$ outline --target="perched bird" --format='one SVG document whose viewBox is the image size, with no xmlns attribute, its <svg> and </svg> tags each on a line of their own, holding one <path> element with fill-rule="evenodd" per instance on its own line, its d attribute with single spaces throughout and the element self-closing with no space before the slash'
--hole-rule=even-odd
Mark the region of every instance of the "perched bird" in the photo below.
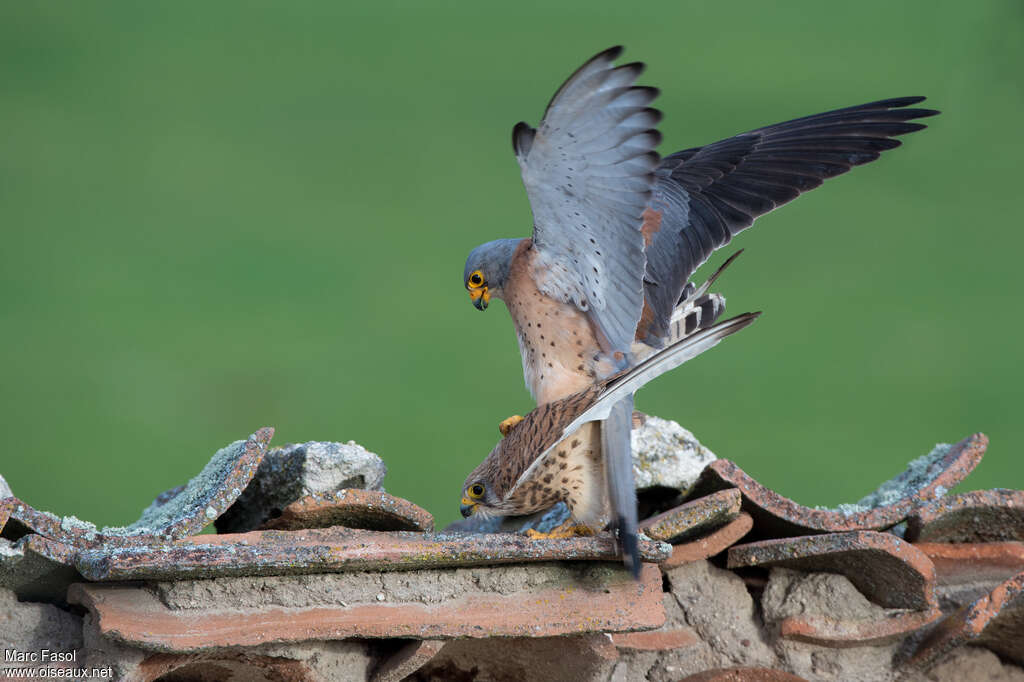
<svg viewBox="0 0 1024 682">
<path fill-rule="evenodd" d="M 912 120 L 939 113 L 911 107 L 923 97 L 897 98 L 846 108 L 761 128 L 710 145 L 679 151 L 662 159 L 655 150 L 662 138 L 655 128 L 662 114 L 649 106 L 659 93 L 655 88 L 634 85 L 644 64 L 613 65 L 623 48 L 613 47 L 588 60 L 554 94 L 537 129 L 521 122 L 514 127 L 511 138 L 533 214 L 533 237 L 492 241 L 473 249 L 466 262 L 462 279 L 474 306 L 483 311 L 494 297 L 505 301 L 517 334 L 526 385 L 539 406 L 577 394 L 635 364 L 672 341 L 672 325 L 680 320 L 679 302 L 692 306 L 690 276 L 711 254 L 760 216 L 853 167 L 877 159 L 881 152 L 900 145 L 893 137 L 926 127 Z M 635 497 L 629 438 L 632 414 L 632 392 L 624 392 L 619 403 L 602 412 L 599 436 L 612 523 L 627 563 L 637 570 Z M 512 439 L 520 417 L 502 422 L 502 433 Z M 714 309 L 698 327 L 712 322 L 722 310 Z"/>
<path fill-rule="evenodd" d="M 565 501 L 575 521 L 581 525 L 568 532 L 591 532 L 602 529 L 615 513 L 605 492 L 605 461 L 598 422 L 603 420 L 647 382 L 711 348 L 728 336 L 751 324 L 761 313 L 747 313 L 687 335 L 635 365 L 568 397 L 544 404 L 531 412 L 504 438 L 466 479 L 462 490 L 461 511 L 464 518 L 473 515 L 524 515 L 545 509 L 560 501 Z"/>
</svg>

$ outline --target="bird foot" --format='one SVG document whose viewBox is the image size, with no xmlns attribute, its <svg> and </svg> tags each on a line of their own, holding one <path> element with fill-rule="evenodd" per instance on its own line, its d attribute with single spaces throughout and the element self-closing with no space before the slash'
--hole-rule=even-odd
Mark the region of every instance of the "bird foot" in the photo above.
<svg viewBox="0 0 1024 682">
<path fill-rule="evenodd" d="M 513 415 L 499 423 L 498 427 L 503 437 L 506 437 L 517 424 L 523 420 L 523 417 L 519 415 Z"/>
<path fill-rule="evenodd" d="M 530 529 L 525 532 L 526 536 L 531 539 L 560 539 L 578 537 L 587 537 L 595 535 L 595 531 L 587 526 L 582 524 L 575 524 L 570 521 L 557 526 L 549 532 L 545 533 Z"/>
</svg>

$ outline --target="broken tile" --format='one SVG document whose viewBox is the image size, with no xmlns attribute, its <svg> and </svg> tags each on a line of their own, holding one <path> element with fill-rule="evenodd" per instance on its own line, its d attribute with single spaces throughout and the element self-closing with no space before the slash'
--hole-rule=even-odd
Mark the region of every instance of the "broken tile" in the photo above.
<svg viewBox="0 0 1024 682">
<path fill-rule="evenodd" d="M 910 666 L 927 670 L 940 661 L 952 650 L 964 644 L 985 646 L 1001 656 L 1020 664 L 1024 662 L 1024 571 L 1000 584 L 991 593 L 964 607 L 940 623 L 917 648 L 909 662 Z"/>
<path fill-rule="evenodd" d="M 400 682 L 417 671 L 437 655 L 446 642 L 442 640 L 409 640 L 390 656 L 384 659 L 374 670 L 370 678 L 370 682 Z"/>
<path fill-rule="evenodd" d="M 941 617 L 941 612 L 937 608 L 926 611 L 909 611 L 902 609 L 887 609 L 869 601 L 845 575 L 830 573 L 809 573 L 776 566 L 771 569 L 770 578 L 761 598 L 763 618 L 766 623 L 776 628 L 783 639 L 794 640 L 832 648 L 843 648 L 884 645 L 895 641 Z"/>
<path fill-rule="evenodd" d="M 263 529 L 292 530 L 338 526 L 383 531 L 398 531 L 403 530 L 424 532 L 433 530 L 433 518 L 430 513 L 409 501 L 392 496 L 382 491 L 372 491 L 357 489 L 344 489 L 331 494 L 310 495 L 299 499 L 284 508 L 280 516 L 263 523 Z"/>
<path fill-rule="evenodd" d="M 295 531 L 256 531 L 240 534 L 194 536 L 167 543 L 85 550 L 78 553 L 76 566 L 88 580 L 178 579 L 221 576 L 307 574 L 327 571 L 406 570 L 437 567 L 474 566 L 556 560 L 593 560 L 618 561 L 616 545 L 610 533 L 601 533 L 594 536 L 562 539 L 530 539 L 524 536 L 507 534 L 483 534 L 461 535 L 440 533 L 384 532 L 336 527 Z M 642 560 L 658 562 L 670 555 L 671 546 L 641 537 L 639 548 Z"/>
<path fill-rule="evenodd" d="M 126 527 L 109 527 L 98 530 L 95 525 L 70 516 L 61 518 L 51 513 L 37 510 L 14 497 L 9 522 L 16 521 L 24 532 L 33 532 L 64 544 L 76 547 L 93 548 L 151 542 L 159 538 L 174 539 L 197 533 L 216 519 L 240 494 L 257 469 L 273 432 L 273 428 L 262 428 L 245 441 L 238 441 L 218 451 L 202 471 L 186 485 L 163 494 L 143 512 L 139 520 Z"/>
<path fill-rule="evenodd" d="M 659 565 L 665 571 L 683 564 L 712 557 L 727 549 L 745 536 L 751 529 L 753 525 L 752 516 L 742 511 L 735 519 L 708 535 L 689 542 L 674 545 L 671 556 Z"/>
<path fill-rule="evenodd" d="M 590 632 L 613 632 L 657 628 L 665 623 L 661 574 L 655 565 L 646 564 L 636 581 L 627 572 L 608 568 L 590 571 L 588 580 L 580 581 L 578 568 L 556 566 L 534 567 L 534 578 L 550 578 L 509 593 L 485 592 L 468 581 L 462 593 L 427 603 L 420 601 L 393 602 L 385 594 L 366 596 L 367 601 L 329 606 L 239 609 L 230 604 L 216 604 L 209 608 L 171 609 L 147 589 L 134 586 L 113 586 L 79 583 L 69 588 L 69 600 L 90 610 L 106 638 L 146 649 L 169 652 L 189 652 L 226 647 L 321 639 L 372 638 L 446 639 L 468 637 L 541 637 Z M 432 580 L 421 572 L 420 579 Z"/>
<path fill-rule="evenodd" d="M 922 611 L 932 610 L 937 606 L 934 593 L 934 567 L 926 555 L 912 545 L 890 534 L 865 531 L 850 532 L 770 540 L 734 546 L 728 552 L 728 568 L 747 566 L 781 566 L 809 572 L 839 573 L 846 576 L 860 591 L 877 604 L 890 608 L 901 608 Z"/>
<path fill-rule="evenodd" d="M 892 612 L 878 621 L 855 621 L 841 620 L 821 615 L 793 616 L 780 621 L 780 634 L 782 638 L 833 648 L 842 648 L 862 646 L 879 646 L 899 640 L 919 629 L 933 623 L 942 617 L 942 612 L 938 608 L 928 611 L 908 611 Z"/>
<path fill-rule="evenodd" d="M 701 640 L 690 627 L 674 627 L 666 629 L 640 632 L 618 633 L 611 635 L 612 643 L 621 651 L 667 651 L 684 648 L 698 644 Z"/>
<path fill-rule="evenodd" d="M 232 506 L 216 520 L 215 526 L 219 533 L 240 533 L 258 529 L 262 524 L 278 515 L 288 505 L 308 495 L 331 495 L 342 489 L 380 490 L 387 469 L 380 457 L 352 441 L 345 443 L 313 441 L 271 449 L 264 458 L 255 475 Z"/>
<path fill-rule="evenodd" d="M 988 442 L 988 438 L 979 432 L 955 445 L 939 445 L 929 454 L 914 461 L 904 473 L 882 485 L 879 489 L 856 504 L 842 505 L 836 509 L 820 509 L 803 506 L 759 484 L 731 461 L 719 459 L 708 465 L 695 485 L 690 498 L 729 488 L 738 488 L 743 496 L 743 509 L 752 515 L 757 535 L 771 537 L 790 537 L 817 533 L 862 530 L 881 530 L 892 526 L 907 518 L 918 506 L 941 497 L 966 477 L 980 461 Z"/>
<path fill-rule="evenodd" d="M 737 489 L 727 489 L 698 498 L 644 521 L 639 524 L 640 530 L 650 538 L 668 542 L 681 541 L 695 536 L 703 531 L 714 529 L 735 519 L 740 514 L 741 495 Z"/>
<path fill-rule="evenodd" d="M 908 519 L 906 539 L 917 542 L 973 543 L 1007 541 L 1024 541 L 1024 490 L 992 489 L 965 493 L 936 500 L 917 508 Z"/>
<path fill-rule="evenodd" d="M 30 534 L 13 543 L 0 537 L 0 587 L 13 591 L 21 600 L 63 604 L 67 588 L 72 583 L 82 579 L 73 566 L 73 549 L 38 535 Z"/>
<path fill-rule="evenodd" d="M 0 532 L 3 531 L 14 507 L 15 506 L 16 498 L 11 497 L 0 499 Z"/>
<path fill-rule="evenodd" d="M 804 678 L 779 670 L 764 668 L 753 668 L 733 667 L 706 671 L 689 676 L 679 682 L 808 682 Z"/>
<path fill-rule="evenodd" d="M 913 545 L 930 558 L 935 568 L 937 583 L 941 585 L 953 585 L 986 581 L 1001 582 L 1024 570 L 1024 542 L 958 543 L 926 543 L 918 542 Z"/>
</svg>

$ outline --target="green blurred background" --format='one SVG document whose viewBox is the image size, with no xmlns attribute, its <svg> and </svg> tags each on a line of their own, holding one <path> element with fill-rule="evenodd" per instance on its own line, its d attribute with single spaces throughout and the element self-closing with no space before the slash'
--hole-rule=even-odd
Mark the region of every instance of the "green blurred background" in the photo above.
<svg viewBox="0 0 1024 682">
<path fill-rule="evenodd" d="M 766 310 L 754 327 L 640 393 L 639 409 L 682 422 L 718 455 L 732 459 L 765 484 L 808 505 L 854 501 L 933 446 L 984 430 L 993 443 L 967 487 L 1024 487 L 1020 294 L 1024 4 L 1018 2 L 609 2 L 417 5 L 385 3 L 23 3 L 0 4 L 0 422 L 4 442 L 0 467 L 16 494 L 35 506 L 105 524 L 128 524 L 155 495 L 194 476 L 216 449 L 267 424 L 277 427 L 274 443 L 354 439 L 386 459 L 388 490 L 427 507 L 442 524 L 455 518 L 462 478 L 495 444 L 499 419 L 531 408 L 508 315 L 500 303 L 480 315 L 461 288 L 463 258 L 478 242 L 529 233 L 530 215 L 508 138 L 517 120 L 537 121 L 554 89 L 582 60 L 615 43 L 650 66 L 642 81 L 662 88 L 664 154 L 785 119 L 886 97 L 923 94 L 944 113 L 900 148 L 761 219 L 733 243 L 748 250 L 720 284 L 732 311 Z"/>
</svg>

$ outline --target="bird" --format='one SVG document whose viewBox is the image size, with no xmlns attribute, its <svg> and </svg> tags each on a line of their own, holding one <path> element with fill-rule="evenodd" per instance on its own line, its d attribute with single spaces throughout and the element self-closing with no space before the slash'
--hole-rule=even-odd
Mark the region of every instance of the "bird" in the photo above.
<svg viewBox="0 0 1024 682">
<path fill-rule="evenodd" d="M 605 492 L 604 479 L 606 475 L 600 424 L 646 383 L 717 345 L 723 339 L 750 325 L 761 313 L 746 313 L 690 333 L 634 365 L 567 397 L 541 405 L 528 414 L 489 454 L 468 476 L 463 484 L 460 510 L 463 517 L 525 515 L 548 508 L 563 500 L 577 525 L 565 529 L 565 535 L 590 534 L 603 528 L 615 513 Z M 635 544 L 630 547 L 634 575 L 638 574 L 640 565 Z"/>
<path fill-rule="evenodd" d="M 536 129 L 523 121 L 512 127 L 512 144 L 532 211 L 533 227 L 531 237 L 498 239 L 473 248 L 464 264 L 463 283 L 475 308 L 485 310 L 493 297 L 505 301 L 516 333 L 526 386 L 538 406 L 568 398 L 642 363 L 677 340 L 672 331 L 683 315 L 687 322 L 695 315 L 691 275 L 710 255 L 763 214 L 901 144 L 895 137 L 927 127 L 914 120 L 935 115 L 938 111 L 913 107 L 925 99 L 917 96 L 886 99 L 778 123 L 709 144 L 679 151 L 662 158 L 658 152 L 660 111 L 650 106 L 660 93 L 655 87 L 635 85 L 645 66 L 639 62 L 615 65 L 624 48 L 616 46 L 599 53 L 584 63 L 554 93 Z M 622 557 L 636 572 L 636 511 L 630 444 L 633 398 L 629 392 L 592 429 L 599 435 L 609 506 Z M 504 437 L 511 438 L 523 419 L 516 414 L 498 425 Z M 711 325 L 721 311 L 713 298 L 703 301 L 712 309 L 697 327 Z"/>
</svg>

